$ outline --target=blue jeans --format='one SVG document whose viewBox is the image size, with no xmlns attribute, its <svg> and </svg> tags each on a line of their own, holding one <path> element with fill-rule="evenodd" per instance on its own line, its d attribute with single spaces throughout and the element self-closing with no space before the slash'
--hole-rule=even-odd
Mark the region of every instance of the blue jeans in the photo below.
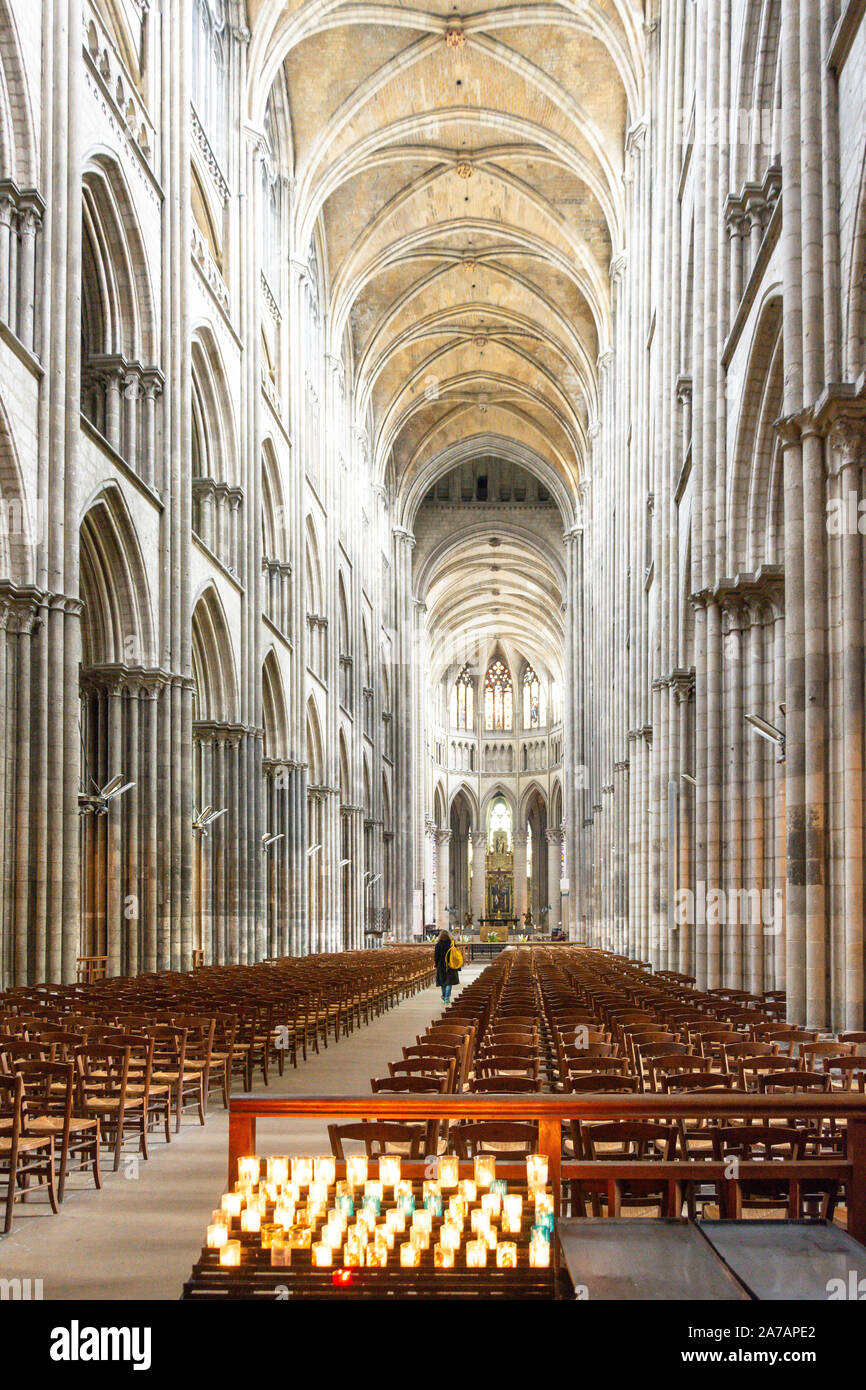
<svg viewBox="0 0 866 1390">
<path fill-rule="evenodd" d="M 446 1004 L 450 1002 L 452 984 L 442 984 L 441 989 L 442 999 Z"/>
</svg>

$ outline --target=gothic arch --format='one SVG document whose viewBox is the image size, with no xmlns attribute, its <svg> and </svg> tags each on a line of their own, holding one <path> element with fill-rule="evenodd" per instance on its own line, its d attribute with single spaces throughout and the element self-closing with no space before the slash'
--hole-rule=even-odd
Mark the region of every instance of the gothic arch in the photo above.
<svg viewBox="0 0 866 1390">
<path fill-rule="evenodd" d="M 465 804 L 469 814 L 469 829 L 475 831 L 481 823 L 481 816 L 478 802 L 475 793 L 469 784 L 462 783 L 453 790 L 448 807 L 449 817 L 453 817 L 456 805 L 460 802 Z"/>
<path fill-rule="evenodd" d="M 846 327 L 845 336 L 846 380 L 856 380 L 866 369 L 866 149 L 864 149 L 860 175 L 859 192 L 851 254 L 849 283 L 844 299 Z"/>
<path fill-rule="evenodd" d="M 230 389 L 221 353 L 213 333 L 208 325 L 201 325 L 194 331 L 191 351 L 192 377 L 192 478 L 205 478 L 235 487 L 239 478 L 236 429 Z"/>
<path fill-rule="evenodd" d="M 80 526 L 80 590 L 84 605 L 82 617 L 82 663 L 84 667 L 112 664 L 146 667 L 155 663 L 156 657 L 149 583 L 138 539 L 121 491 L 116 483 L 105 484 L 87 506 Z"/>
<path fill-rule="evenodd" d="M 264 734 L 264 745 L 263 750 L 265 758 L 273 760 L 283 760 L 288 756 L 289 738 L 289 723 L 282 677 L 273 647 L 268 652 L 263 663 L 262 672 L 262 698 L 263 704 L 262 719 Z"/>
<path fill-rule="evenodd" d="M 305 525 L 305 573 L 307 608 L 308 613 L 322 615 L 324 602 L 324 594 L 319 544 L 314 519 L 308 514 Z"/>
<path fill-rule="evenodd" d="M 762 563 L 780 563 L 781 536 L 777 534 L 770 508 L 771 484 L 778 445 L 775 423 L 782 411 L 783 380 L 782 303 L 778 292 L 772 292 L 765 301 L 755 330 L 746 376 L 729 485 L 728 528 L 730 560 L 729 573 L 754 572 Z"/>
<path fill-rule="evenodd" d="M 0 178 L 11 179 L 22 189 L 30 189 L 36 185 L 36 129 L 14 15 L 7 0 L 0 0 Z"/>
<path fill-rule="evenodd" d="M 266 558 L 278 560 L 285 563 L 288 559 L 287 526 L 287 514 L 277 458 L 272 439 L 266 438 L 262 450 L 262 519 L 263 553 Z"/>
<path fill-rule="evenodd" d="M 6 525 L 0 527 L 0 577 L 21 585 L 33 583 L 35 556 L 35 547 L 40 523 L 39 502 L 34 505 L 26 495 L 18 454 L 14 443 L 10 424 L 2 398 L 0 398 L 0 500 Z M 20 526 L 13 525 L 16 511 L 22 520 Z"/>
<path fill-rule="evenodd" d="M 209 584 L 198 599 L 193 609 L 192 622 L 192 667 L 195 686 L 194 719 L 221 723 L 233 723 L 237 721 L 237 684 L 232 642 L 222 603 L 214 586 Z"/>
<path fill-rule="evenodd" d="M 124 174 L 114 157 L 101 151 L 92 154 L 84 167 L 82 197 L 83 236 L 82 249 L 82 372 L 94 359 L 118 357 L 150 367 L 156 361 L 156 331 L 155 310 L 146 249 Z"/>
<path fill-rule="evenodd" d="M 543 809 L 546 818 L 547 816 L 548 803 L 546 794 L 541 785 L 534 779 L 521 794 L 519 814 L 517 819 L 523 827 L 531 812 L 533 803 L 538 803 Z"/>
<path fill-rule="evenodd" d="M 325 767 L 321 729 L 321 724 L 314 695 L 308 697 L 306 713 L 306 753 L 308 768 L 308 784 L 313 787 L 323 786 L 325 782 Z"/>
</svg>

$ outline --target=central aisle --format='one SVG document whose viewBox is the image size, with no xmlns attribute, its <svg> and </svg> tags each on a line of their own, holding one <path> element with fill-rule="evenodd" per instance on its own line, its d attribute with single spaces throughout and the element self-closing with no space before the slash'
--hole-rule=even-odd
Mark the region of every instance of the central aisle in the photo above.
<svg viewBox="0 0 866 1390">
<path fill-rule="evenodd" d="M 131 1153 L 118 1172 L 106 1171 L 111 1159 L 103 1153 L 103 1188 L 101 1194 L 79 1173 L 67 1180 L 67 1195 L 58 1216 L 53 1216 L 41 1192 L 29 1203 L 16 1203 L 13 1232 L 0 1240 L 0 1278 L 42 1279 L 44 1299 L 177 1299 L 203 1242 L 205 1229 L 225 1187 L 229 1116 L 217 1102 L 202 1128 L 191 1115 L 169 1146 L 155 1133 L 150 1139 L 150 1160 L 138 1164 Z M 267 1089 L 258 1077 L 253 1091 L 271 1094 L 367 1094 L 371 1078 L 388 1074 L 388 1067 L 443 1008 L 439 990 L 431 987 L 418 993 L 364 1027 L 279 1076 L 273 1070 Z M 325 1120 L 307 1123 L 259 1122 L 258 1152 L 329 1152 Z M 461 971 L 461 988 L 483 970 L 479 963 Z"/>
</svg>

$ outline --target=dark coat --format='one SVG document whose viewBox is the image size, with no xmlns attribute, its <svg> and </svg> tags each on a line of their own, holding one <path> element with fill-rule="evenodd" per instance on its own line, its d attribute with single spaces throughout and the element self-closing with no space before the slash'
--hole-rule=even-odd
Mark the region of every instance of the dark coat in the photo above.
<svg viewBox="0 0 866 1390">
<path fill-rule="evenodd" d="M 459 975 L 457 971 L 448 967 L 446 963 L 447 955 L 453 943 L 449 935 L 436 941 L 434 952 L 434 960 L 436 971 L 436 985 L 440 987 L 447 985 L 454 985 L 459 984 Z"/>
</svg>

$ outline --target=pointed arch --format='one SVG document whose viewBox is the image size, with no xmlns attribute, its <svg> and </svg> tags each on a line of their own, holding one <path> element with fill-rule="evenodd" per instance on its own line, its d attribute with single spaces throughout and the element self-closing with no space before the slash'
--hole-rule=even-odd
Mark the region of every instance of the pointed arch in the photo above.
<svg viewBox="0 0 866 1390">
<path fill-rule="evenodd" d="M 105 484 L 87 506 L 80 526 L 80 591 L 84 606 L 82 617 L 82 663 L 84 667 L 112 664 L 132 666 L 149 666 L 156 663 L 156 655 L 149 582 L 137 535 L 120 488 L 115 482 Z"/>
<path fill-rule="evenodd" d="M 195 687 L 193 719 L 223 723 L 235 723 L 238 717 L 236 667 L 230 634 L 223 607 L 215 586 L 210 583 L 195 603 L 192 618 L 192 665 Z"/>
<path fill-rule="evenodd" d="M 288 537 L 287 524 L 288 518 L 277 457 L 273 442 L 270 438 L 265 438 L 262 449 L 261 475 L 262 487 L 262 520 L 263 554 L 266 559 L 279 561 L 285 564 L 288 560 Z"/>
<path fill-rule="evenodd" d="M 208 479 L 234 487 L 239 482 L 239 473 L 236 424 L 226 370 L 215 336 L 208 325 L 201 325 L 194 331 L 191 349 L 192 379 L 192 478 Z"/>
<path fill-rule="evenodd" d="M 444 789 L 442 783 L 438 782 L 434 790 L 433 805 L 433 817 L 434 823 L 437 828 L 442 828 L 445 826 L 446 806 Z"/>
<path fill-rule="evenodd" d="M 752 572 L 763 563 L 779 563 L 781 537 L 772 523 L 770 508 L 771 483 L 775 458 L 779 445 L 775 423 L 782 411 L 783 397 L 782 297 L 775 291 L 766 299 L 756 326 L 750 354 L 738 425 L 729 490 L 728 534 L 731 551 L 729 573 Z"/>
<path fill-rule="evenodd" d="M 272 647 L 266 655 L 262 669 L 262 722 L 264 734 L 264 757 L 275 761 L 287 759 L 289 744 L 289 723 L 282 677 L 275 652 Z"/>
<path fill-rule="evenodd" d="M 150 367 L 156 361 L 156 321 L 148 255 L 123 171 L 111 155 L 99 151 L 88 160 L 83 175 L 82 210 L 82 372 L 99 366 L 100 359 L 118 357 Z"/>
<path fill-rule="evenodd" d="M 0 398 L 0 499 L 6 524 L 0 528 L 0 579 L 7 579 L 16 584 L 33 584 L 35 561 L 35 545 L 38 538 L 39 514 L 26 495 L 18 453 L 15 447 L 11 427 L 2 398 Z M 21 525 L 13 525 L 16 511 Z"/>
<path fill-rule="evenodd" d="M 319 544 L 314 519 L 308 514 L 305 524 L 305 579 L 307 606 L 307 612 L 313 614 L 321 614 L 323 607 L 323 586 Z"/>
<path fill-rule="evenodd" d="M 13 180 L 22 189 L 34 188 L 36 181 L 36 129 L 14 13 L 7 0 L 0 0 L 0 178 Z"/>
<path fill-rule="evenodd" d="M 338 739 L 340 799 L 343 806 L 348 806 L 351 801 L 351 787 L 350 764 L 344 731 L 341 728 Z"/>
<path fill-rule="evenodd" d="M 308 699 L 306 710 L 306 755 L 308 767 L 308 784 L 313 787 L 323 786 L 325 779 L 325 768 L 321 730 L 321 724 L 314 696 L 311 694 Z"/>
</svg>

